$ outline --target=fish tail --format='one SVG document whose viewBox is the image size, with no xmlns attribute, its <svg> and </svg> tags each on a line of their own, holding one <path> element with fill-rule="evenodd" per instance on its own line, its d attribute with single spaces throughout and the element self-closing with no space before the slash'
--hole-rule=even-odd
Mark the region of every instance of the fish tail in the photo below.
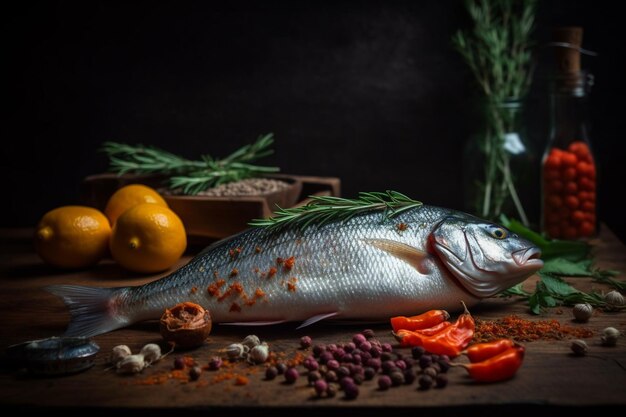
<svg viewBox="0 0 626 417">
<path fill-rule="evenodd" d="M 66 336 L 81 336 L 90 337 L 111 331 L 128 325 L 130 321 L 121 311 L 122 302 L 129 289 L 125 287 L 110 288 L 90 287 L 74 285 L 54 285 L 45 287 L 45 290 L 62 298 L 69 310 L 71 317 L 68 327 L 65 333 Z"/>
</svg>

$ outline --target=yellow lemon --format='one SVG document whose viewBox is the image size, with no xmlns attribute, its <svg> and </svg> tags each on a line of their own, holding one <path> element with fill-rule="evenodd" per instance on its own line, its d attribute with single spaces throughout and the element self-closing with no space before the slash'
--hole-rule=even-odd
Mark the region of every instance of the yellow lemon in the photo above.
<svg viewBox="0 0 626 417">
<path fill-rule="evenodd" d="M 81 268 L 93 265 L 102 259 L 107 253 L 108 245 L 111 234 L 111 228 L 109 222 L 102 212 L 91 207 L 79 206 L 64 206 L 52 210 L 46 213 L 39 222 L 35 232 L 35 248 L 40 257 L 49 264 L 62 268 Z"/>
<path fill-rule="evenodd" d="M 182 255 L 187 245 L 186 234 L 183 223 L 177 215 L 167 207 L 155 204 L 149 204 L 145 203 L 134 206 L 124 212 L 117 220 L 113 228 L 110 244 L 111 253 L 115 261 L 125 268 L 136 272 L 147 273 L 159 272 L 169 268 L 175 264 Z"/>
<path fill-rule="evenodd" d="M 118 189 L 109 199 L 104 212 L 113 227 L 120 215 L 130 208 L 136 205 L 146 203 L 156 204 L 161 206 L 168 207 L 167 203 L 165 201 L 157 191 L 147 186 L 139 184 L 131 184 Z"/>
</svg>

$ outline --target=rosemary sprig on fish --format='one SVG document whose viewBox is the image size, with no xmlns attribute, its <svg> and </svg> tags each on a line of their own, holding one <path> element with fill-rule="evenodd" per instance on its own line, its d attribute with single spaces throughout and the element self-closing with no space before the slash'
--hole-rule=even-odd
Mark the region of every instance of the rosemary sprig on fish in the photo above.
<svg viewBox="0 0 626 417">
<path fill-rule="evenodd" d="M 184 301 L 194 302 L 209 310 L 215 323 L 241 325 L 265 325 L 293 321 L 301 322 L 300 327 L 328 319 L 384 321 L 393 316 L 414 314 L 433 309 L 457 310 L 463 301 L 470 306 L 522 281 L 542 267 L 539 248 L 499 225 L 455 210 L 424 205 L 396 191 L 362 193 L 355 200 L 333 197 L 314 197 L 312 202 L 304 207 L 279 210 L 273 218 L 253 221 L 255 227 L 209 246 L 186 265 L 166 277 L 141 286 L 117 288 L 99 288 L 69 285 L 50 286 L 48 290 L 62 297 L 72 316 L 67 335 L 93 336 L 144 320 L 159 318 L 166 308 Z"/>
<path fill-rule="evenodd" d="M 423 205 L 420 201 L 414 200 L 401 193 L 394 191 L 384 192 L 361 192 L 356 200 L 331 196 L 310 196 L 311 201 L 304 206 L 286 209 L 278 207 L 274 216 L 264 219 L 256 219 L 249 223 L 251 226 L 275 228 L 281 226 L 296 226 L 303 229 L 313 224 L 320 226 L 335 221 L 345 221 L 360 213 L 376 210 L 384 212 L 381 220 L 389 219 L 405 211 Z"/>
</svg>

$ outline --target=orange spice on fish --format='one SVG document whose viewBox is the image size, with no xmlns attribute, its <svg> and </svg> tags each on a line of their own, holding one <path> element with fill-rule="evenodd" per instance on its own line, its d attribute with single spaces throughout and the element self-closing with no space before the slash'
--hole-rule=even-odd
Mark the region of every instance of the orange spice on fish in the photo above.
<svg viewBox="0 0 626 417">
<path fill-rule="evenodd" d="M 295 263 L 295 258 L 296 257 L 292 256 L 290 257 L 284 261 L 284 263 L 283 267 L 285 271 L 290 271 L 293 267 Z"/>
<path fill-rule="evenodd" d="M 225 285 L 225 280 L 222 279 L 210 284 L 207 288 L 207 292 L 210 294 L 208 295 L 220 297 L 220 288 Z"/>
<path fill-rule="evenodd" d="M 241 247 L 237 247 L 229 250 L 229 254 L 230 258 L 234 260 L 235 259 L 239 256 L 242 250 L 242 248 Z"/>
<path fill-rule="evenodd" d="M 238 269 L 237 268 L 233 268 L 230 273 L 229 275 L 231 279 L 232 278 L 238 275 L 239 273 Z"/>
<path fill-rule="evenodd" d="M 267 277 L 270 278 L 271 278 L 276 275 L 277 271 L 277 268 L 273 267 L 270 267 L 267 273 Z"/>
<path fill-rule="evenodd" d="M 196 289 L 198 288 L 194 286 L 190 289 L 190 293 L 192 294 L 196 294 L 198 289 Z"/>
<path fill-rule="evenodd" d="M 400 231 L 404 231 L 408 229 L 408 224 L 401 222 L 396 225 L 397 230 Z"/>
<path fill-rule="evenodd" d="M 287 282 L 287 287 L 290 292 L 295 292 L 297 288 L 296 287 L 296 282 L 298 281 L 296 277 L 291 277 Z"/>
<path fill-rule="evenodd" d="M 258 246 L 256 246 L 255 249 L 255 253 L 259 254 L 260 253 L 262 252 L 262 248 Z"/>
</svg>

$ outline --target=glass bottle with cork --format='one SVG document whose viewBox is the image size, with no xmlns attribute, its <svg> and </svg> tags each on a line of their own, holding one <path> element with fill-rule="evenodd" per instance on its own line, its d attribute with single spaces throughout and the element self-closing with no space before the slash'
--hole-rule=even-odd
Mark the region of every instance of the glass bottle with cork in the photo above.
<svg viewBox="0 0 626 417">
<path fill-rule="evenodd" d="M 580 56 L 583 32 L 581 27 L 555 28 L 553 36 L 557 66 L 557 71 L 552 83 L 551 100 L 551 131 L 549 140 L 542 162 L 542 229 L 550 238 L 574 239 L 591 237 L 597 233 L 596 182 L 596 161 L 591 149 L 589 136 L 586 104 L 588 91 L 591 86 L 591 76 L 580 68 Z"/>
</svg>

